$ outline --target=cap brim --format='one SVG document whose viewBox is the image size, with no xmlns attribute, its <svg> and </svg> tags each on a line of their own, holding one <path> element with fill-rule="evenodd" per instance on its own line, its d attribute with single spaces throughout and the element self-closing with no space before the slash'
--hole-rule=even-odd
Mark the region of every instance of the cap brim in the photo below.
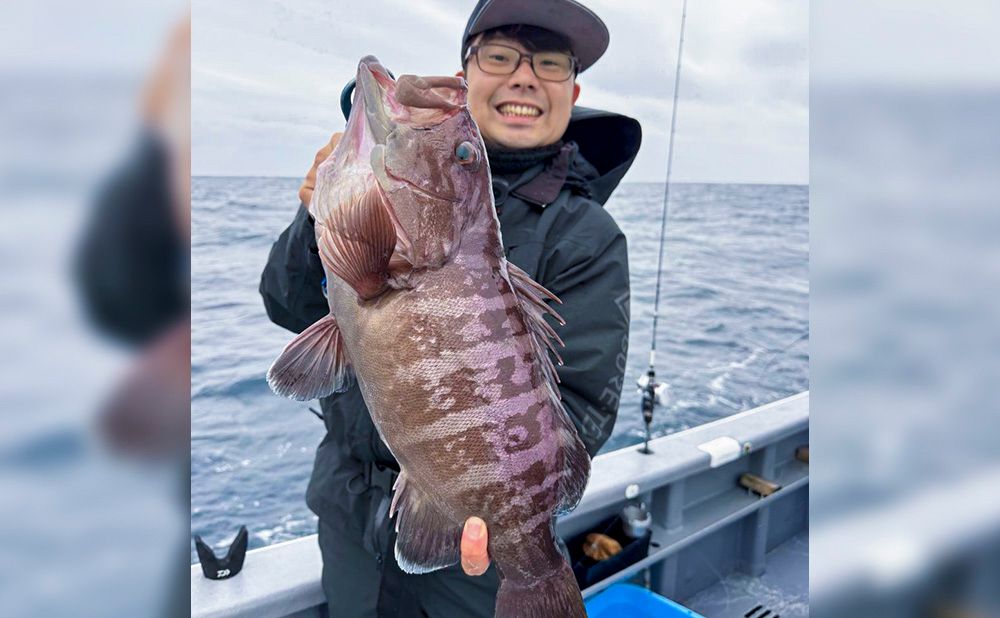
<svg viewBox="0 0 1000 618">
<path fill-rule="evenodd" d="M 470 37 L 491 29 L 509 25 L 520 24 L 540 27 L 564 35 L 570 40 L 574 55 L 578 58 L 581 72 L 593 65 L 605 53 L 610 41 L 610 34 L 604 22 L 588 8 L 571 0 L 542 1 L 538 0 L 506 0 L 485 3 L 478 16 L 473 17 L 473 24 L 469 31 Z"/>
</svg>

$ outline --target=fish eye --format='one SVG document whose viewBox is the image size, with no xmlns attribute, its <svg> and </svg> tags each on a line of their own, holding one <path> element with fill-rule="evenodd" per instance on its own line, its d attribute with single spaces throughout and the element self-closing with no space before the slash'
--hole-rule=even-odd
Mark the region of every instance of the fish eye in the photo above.
<svg viewBox="0 0 1000 618">
<path fill-rule="evenodd" d="M 467 141 L 459 143 L 455 150 L 455 154 L 457 161 L 461 164 L 466 165 L 471 164 L 476 162 L 478 157 L 476 149 L 472 143 Z"/>
</svg>

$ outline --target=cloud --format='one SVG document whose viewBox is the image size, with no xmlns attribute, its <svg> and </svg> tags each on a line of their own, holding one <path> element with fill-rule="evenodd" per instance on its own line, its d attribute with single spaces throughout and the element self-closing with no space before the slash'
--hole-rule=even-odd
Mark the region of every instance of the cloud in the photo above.
<svg viewBox="0 0 1000 618">
<path fill-rule="evenodd" d="M 366 0 L 363 4 L 326 0 L 261 0 L 250 5 L 234 0 L 217 0 L 195 4 L 192 58 L 194 173 L 302 176 L 317 149 L 345 125 L 338 104 L 340 92 L 362 56 L 374 53 L 395 73 L 449 74 L 459 69 L 460 36 L 474 2 Z M 675 179 L 711 181 L 807 182 L 808 136 L 808 8 L 805 2 L 778 0 L 699 0 L 689 3 L 675 153 Z M 581 105 L 618 111 L 639 119 L 644 128 L 644 147 L 627 180 L 663 181 L 681 10 L 681 0 L 633 0 L 626 5 L 612 0 L 589 0 L 587 4 L 607 22 L 613 40 L 605 57 L 581 77 Z"/>
</svg>

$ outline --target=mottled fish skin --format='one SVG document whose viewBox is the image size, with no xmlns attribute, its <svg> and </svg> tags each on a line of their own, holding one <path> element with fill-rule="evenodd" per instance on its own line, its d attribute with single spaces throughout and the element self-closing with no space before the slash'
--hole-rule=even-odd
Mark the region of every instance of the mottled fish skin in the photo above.
<svg viewBox="0 0 1000 618">
<path fill-rule="evenodd" d="M 575 505 L 589 472 L 589 458 L 563 408 L 546 365 L 552 362 L 539 342 L 538 328 L 516 289 L 518 282 L 504 256 L 483 142 L 465 104 L 464 82 L 400 78 L 396 85 L 365 75 L 375 59 L 364 59 L 359 74 L 359 88 L 388 87 L 383 109 L 371 110 L 380 103 L 371 91 L 361 92 L 369 124 L 366 134 L 355 124 L 319 173 L 313 210 L 328 279 L 329 305 L 343 338 L 347 356 L 378 431 L 398 461 L 409 493 L 422 508 L 441 514 L 450 527 L 443 556 L 433 567 L 458 561 L 456 539 L 466 518 L 477 515 L 488 523 L 490 555 L 497 565 L 503 582 L 513 582 L 506 596 L 502 582 L 497 616 L 583 616 L 583 606 L 569 568 L 556 546 L 554 515 Z M 367 300 L 334 272 L 329 249 L 336 224 L 332 213 L 375 184 L 389 206 L 398 238 L 385 291 Z M 441 165 L 461 143 L 472 143 L 480 160 L 473 165 Z M 554 592 L 545 586 L 567 587 Z"/>
<path fill-rule="evenodd" d="M 508 544 L 513 550 L 548 527 L 558 501 L 557 483 L 563 471 L 562 446 L 555 438 L 557 409 L 539 368 L 525 320 L 504 271 L 505 261 L 485 258 L 488 250 L 465 236 L 458 256 L 439 270 L 424 272 L 416 289 L 389 292 L 366 307 L 356 302 L 352 290 L 338 281 L 330 294 L 331 308 L 341 326 L 356 375 L 376 426 L 408 477 L 436 500 L 439 506 L 457 525 L 473 514 L 484 518 L 491 533 L 491 547 L 498 560 Z M 493 229 L 493 243 L 499 242 L 498 232 Z"/>
</svg>

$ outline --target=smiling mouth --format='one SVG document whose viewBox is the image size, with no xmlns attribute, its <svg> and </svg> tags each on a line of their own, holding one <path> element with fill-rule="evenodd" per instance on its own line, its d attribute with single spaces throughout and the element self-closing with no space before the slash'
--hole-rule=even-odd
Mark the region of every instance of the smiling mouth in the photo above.
<svg viewBox="0 0 1000 618">
<path fill-rule="evenodd" d="M 496 107 L 497 111 L 503 116 L 517 118 L 531 118 L 540 116 L 544 112 L 539 108 L 531 105 L 515 104 L 502 104 Z"/>
</svg>

